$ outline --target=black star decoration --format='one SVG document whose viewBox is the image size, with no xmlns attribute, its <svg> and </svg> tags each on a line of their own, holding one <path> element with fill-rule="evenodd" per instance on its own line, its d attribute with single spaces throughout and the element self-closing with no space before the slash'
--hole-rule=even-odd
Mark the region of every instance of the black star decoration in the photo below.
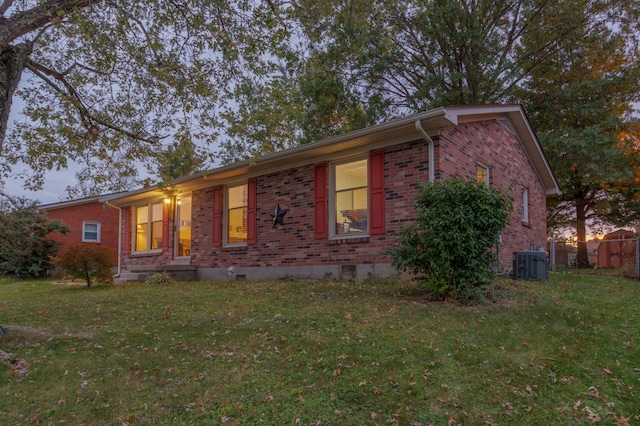
<svg viewBox="0 0 640 426">
<path fill-rule="evenodd" d="M 283 219 L 285 215 L 289 210 L 290 209 L 281 209 L 279 204 L 278 204 L 274 212 L 275 213 L 270 213 L 271 216 L 273 220 L 273 225 L 272 229 L 276 228 L 278 224 L 284 226 L 284 222 Z"/>
</svg>

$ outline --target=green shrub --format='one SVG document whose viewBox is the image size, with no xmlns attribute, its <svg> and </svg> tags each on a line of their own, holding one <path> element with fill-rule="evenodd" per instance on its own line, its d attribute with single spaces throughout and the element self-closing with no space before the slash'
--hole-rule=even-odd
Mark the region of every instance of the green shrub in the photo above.
<svg viewBox="0 0 640 426">
<path fill-rule="evenodd" d="M 113 253 L 111 249 L 93 244 L 80 244 L 67 247 L 54 259 L 54 264 L 60 271 L 66 275 L 86 281 L 87 287 L 91 287 L 92 282 L 101 283 L 113 283 L 113 272 L 111 268 L 113 260 Z"/>
<path fill-rule="evenodd" d="M 452 297 L 458 299 L 467 300 L 475 297 L 479 294 L 478 287 L 489 282 L 494 274 L 491 268 L 497 260 L 495 252 L 490 249 L 497 244 L 500 233 L 506 225 L 512 206 L 511 198 L 478 182 L 451 179 L 421 185 L 415 204 L 418 215 L 415 223 L 400 230 L 396 237 L 395 245 L 385 253 L 393 257 L 393 265 L 401 271 L 413 273 L 420 286 L 428 288 L 436 298 Z"/>
<path fill-rule="evenodd" d="M 145 281 L 145 283 L 154 285 L 171 284 L 175 283 L 175 281 L 171 276 L 170 274 L 165 271 L 161 272 L 163 273 L 157 273 L 149 276 Z"/>
<path fill-rule="evenodd" d="M 52 232 L 65 233 L 69 230 L 62 222 L 50 219 L 39 213 L 37 203 L 22 197 L 12 197 L 0 193 L 0 275 L 14 275 L 18 277 L 38 277 L 46 275 L 51 265 L 51 259 L 56 253 L 60 244 L 46 237 Z"/>
</svg>

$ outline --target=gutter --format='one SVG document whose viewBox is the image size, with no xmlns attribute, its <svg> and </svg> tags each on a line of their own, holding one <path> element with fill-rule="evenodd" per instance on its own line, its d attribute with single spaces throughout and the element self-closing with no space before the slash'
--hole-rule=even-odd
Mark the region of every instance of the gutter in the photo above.
<svg viewBox="0 0 640 426">
<path fill-rule="evenodd" d="M 122 223 L 123 217 L 122 208 L 112 204 L 108 200 L 104 203 L 109 207 L 116 208 L 119 212 L 118 235 L 118 250 L 117 257 L 118 261 L 117 266 L 117 271 L 113 278 L 117 278 L 120 276 L 121 270 L 122 245 L 121 238 L 122 240 Z"/>
<path fill-rule="evenodd" d="M 422 134 L 423 138 L 428 144 L 428 150 L 429 182 L 435 182 L 435 173 L 434 167 L 435 169 L 434 148 L 434 141 L 423 128 L 420 120 L 415 120 L 415 128 Z"/>
</svg>

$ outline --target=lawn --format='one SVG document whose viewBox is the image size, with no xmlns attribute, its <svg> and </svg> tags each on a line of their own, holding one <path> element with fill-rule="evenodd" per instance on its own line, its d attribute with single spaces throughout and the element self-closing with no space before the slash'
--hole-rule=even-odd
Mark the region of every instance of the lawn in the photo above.
<svg viewBox="0 0 640 426">
<path fill-rule="evenodd" d="M 198 282 L 167 285 L 67 286 L 45 281 L 0 281 L 0 322 L 9 331 L 0 337 L 0 353 L 10 360 L 0 363 L 0 424 L 228 424 L 306 425 L 581 424 L 640 424 L 640 283 L 622 278 L 557 274 L 549 282 L 516 282 L 503 279 L 489 290 L 490 299 L 478 305 L 429 302 L 411 283 L 375 282 L 246 282 Z"/>
</svg>

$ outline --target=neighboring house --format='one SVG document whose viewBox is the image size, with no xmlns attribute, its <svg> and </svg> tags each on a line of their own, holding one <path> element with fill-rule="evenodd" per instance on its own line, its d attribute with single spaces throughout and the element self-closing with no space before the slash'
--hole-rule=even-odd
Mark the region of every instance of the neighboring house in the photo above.
<svg viewBox="0 0 640 426">
<path fill-rule="evenodd" d="M 236 163 L 175 180 L 175 191 L 168 193 L 156 186 L 100 199 L 119 208 L 122 216 L 121 280 L 136 280 L 156 271 L 166 271 L 181 278 L 216 279 L 250 279 L 346 277 L 360 280 L 396 274 L 384 252 L 394 241 L 394 234 L 417 218 L 414 206 L 418 183 L 454 177 L 479 180 L 512 196 L 514 202 L 508 225 L 497 248 L 503 268 L 509 268 L 514 251 L 529 250 L 532 244 L 542 245 L 546 240 L 546 195 L 559 193 L 558 185 L 522 107 L 518 105 L 443 107 L 357 131 L 300 146 L 253 160 Z"/>
<path fill-rule="evenodd" d="M 67 234 L 51 233 L 48 238 L 61 243 L 61 251 L 67 247 L 83 243 L 100 245 L 111 249 L 113 253 L 113 266 L 118 265 L 119 225 L 119 215 L 117 210 L 108 207 L 101 203 L 97 197 L 91 197 L 77 200 L 48 204 L 39 206 L 39 211 L 52 219 L 57 219 L 66 224 L 69 229 Z"/>
</svg>

